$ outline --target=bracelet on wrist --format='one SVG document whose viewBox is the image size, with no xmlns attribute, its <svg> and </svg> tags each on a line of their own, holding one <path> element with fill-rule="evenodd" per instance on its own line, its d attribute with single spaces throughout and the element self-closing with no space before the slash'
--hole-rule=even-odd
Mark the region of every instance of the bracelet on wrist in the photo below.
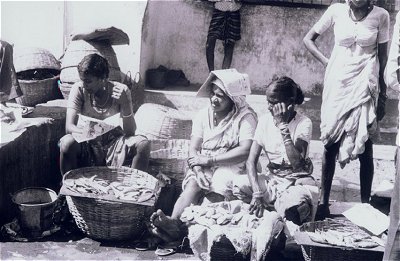
<svg viewBox="0 0 400 261">
<path fill-rule="evenodd" d="M 121 113 L 122 117 L 125 118 L 131 117 L 133 115 L 133 111 L 130 111 L 132 112 L 128 115 L 123 115 L 122 111 Z"/>
<path fill-rule="evenodd" d="M 256 191 L 258 192 L 253 192 L 252 197 L 255 198 L 262 198 L 263 197 L 263 193 L 260 191 Z"/>
</svg>

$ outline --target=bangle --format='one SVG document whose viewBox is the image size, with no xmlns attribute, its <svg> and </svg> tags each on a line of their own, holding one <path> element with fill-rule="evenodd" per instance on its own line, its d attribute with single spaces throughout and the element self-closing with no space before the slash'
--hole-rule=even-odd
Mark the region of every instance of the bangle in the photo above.
<svg viewBox="0 0 400 261">
<path fill-rule="evenodd" d="M 256 191 L 258 192 L 253 192 L 252 197 L 255 198 L 262 198 L 263 197 L 263 193 L 260 191 Z"/>
<path fill-rule="evenodd" d="M 212 163 L 215 164 L 217 163 L 216 156 L 213 156 L 212 159 Z"/>
<path fill-rule="evenodd" d="M 291 137 L 284 139 L 284 141 L 283 141 L 285 145 L 293 142 L 292 141 L 290 138 Z"/>
<path fill-rule="evenodd" d="M 123 115 L 121 111 L 121 114 L 124 119 L 125 118 L 131 117 L 133 115 L 133 111 L 130 111 L 132 112 L 128 115 Z"/>
</svg>

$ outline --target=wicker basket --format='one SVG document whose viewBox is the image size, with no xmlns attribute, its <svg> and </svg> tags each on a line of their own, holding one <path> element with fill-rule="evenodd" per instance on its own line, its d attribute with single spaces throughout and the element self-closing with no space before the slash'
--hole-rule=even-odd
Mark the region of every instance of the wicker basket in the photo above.
<svg viewBox="0 0 400 261">
<path fill-rule="evenodd" d="M 350 248 L 338 247 L 327 245 L 323 246 L 323 244 L 299 242 L 301 246 L 302 251 L 305 261 L 351 261 L 355 260 L 376 261 L 381 261 L 383 257 L 383 252 L 370 249 Z M 326 230 L 328 229 L 342 231 L 347 230 L 361 230 L 361 229 L 349 221 L 345 220 L 335 220 L 328 219 L 321 221 L 309 222 L 305 223 L 300 227 L 299 231 L 302 232 L 306 231 L 310 232 L 314 232 L 317 230 Z"/>
<path fill-rule="evenodd" d="M 60 78 L 62 82 L 74 83 L 78 81 L 80 81 L 77 65 L 69 67 L 61 69 Z M 114 81 L 121 82 L 121 73 L 119 68 L 111 67 L 109 69 L 109 80 Z"/>
<path fill-rule="evenodd" d="M 134 203 L 120 202 L 91 197 L 66 196 L 69 209 L 78 227 L 89 237 L 101 240 L 118 240 L 133 239 L 141 235 L 146 227 L 144 222 L 149 216 L 153 209 L 153 206 L 141 205 Z M 113 167 L 89 167 L 69 171 L 64 177 L 64 181 L 68 179 L 75 179 L 81 177 L 89 177 L 96 175 L 104 180 L 111 182 L 117 181 L 122 183 L 126 183 L 133 178 L 138 178 L 136 174 L 151 176 L 144 172 L 126 167 L 115 168 Z M 158 197 L 160 189 L 156 185 L 156 198 Z"/>
<path fill-rule="evenodd" d="M 191 121 L 191 117 L 186 113 L 173 108 L 157 104 L 150 103 L 146 103 L 141 105 L 135 115 L 135 119 L 137 124 L 137 133 L 145 135 L 149 140 L 156 139 L 190 139 L 192 123 Z"/>
<path fill-rule="evenodd" d="M 161 172 L 181 182 L 187 169 L 187 161 L 189 149 L 190 141 L 182 139 L 178 139 L 176 140 L 150 140 L 151 144 L 151 148 L 149 164 L 149 172 L 156 175 Z"/>
<path fill-rule="evenodd" d="M 20 86 L 23 94 L 23 96 L 16 98 L 16 102 L 21 105 L 28 106 L 34 106 L 40 103 L 44 103 L 48 101 L 57 99 L 62 98 L 62 95 L 57 87 L 57 83 L 59 76 L 43 80 L 18 80 Z"/>
<path fill-rule="evenodd" d="M 48 50 L 40 48 L 30 47 L 24 48 L 15 48 L 13 56 L 15 69 L 17 73 L 28 70 L 37 69 L 51 69 L 60 70 L 60 63 Z"/>
<path fill-rule="evenodd" d="M 250 260 L 250 255 L 245 256 L 244 257 L 242 253 L 236 251 L 234 247 L 228 238 L 224 235 L 220 237 L 219 241 L 215 241 L 211 247 L 210 254 L 210 260 L 213 261 L 245 261 Z"/>
<path fill-rule="evenodd" d="M 106 42 L 102 42 L 79 40 L 71 41 L 66 50 L 61 62 L 61 73 L 60 78 L 62 82 L 68 82 L 70 83 L 74 82 L 79 81 L 79 75 L 77 70 L 77 66 L 84 57 L 89 54 L 96 53 L 104 57 L 108 61 L 110 69 L 110 73 L 109 78 L 111 80 L 120 82 L 121 78 L 120 69 L 116 55 L 110 43 Z"/>
</svg>

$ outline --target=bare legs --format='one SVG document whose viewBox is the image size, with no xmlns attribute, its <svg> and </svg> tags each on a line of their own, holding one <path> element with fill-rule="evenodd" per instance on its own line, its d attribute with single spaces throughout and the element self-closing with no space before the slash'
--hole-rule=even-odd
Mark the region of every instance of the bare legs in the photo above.
<svg viewBox="0 0 400 261">
<path fill-rule="evenodd" d="M 215 45 L 217 39 L 212 37 L 208 37 L 207 39 L 206 48 L 206 55 L 207 63 L 209 70 L 209 71 L 213 71 L 215 69 L 214 60 Z M 226 42 L 224 46 L 224 57 L 222 65 L 222 69 L 226 69 L 230 68 L 232 61 L 233 54 L 235 43 L 233 42 Z"/>
<path fill-rule="evenodd" d="M 157 210 L 150 218 L 150 220 L 153 226 L 152 232 L 159 237 L 164 240 L 164 238 L 170 238 L 173 240 L 178 240 L 181 235 L 181 223 L 179 219 L 185 208 L 192 204 L 197 204 L 202 196 L 200 187 L 198 185 L 196 180 L 192 178 L 188 183 L 176 202 L 171 216 L 169 217 L 164 214 L 161 210 Z"/>
<path fill-rule="evenodd" d="M 374 174 L 373 153 L 373 145 L 371 140 L 367 140 L 365 144 L 365 150 L 363 154 L 359 155 L 360 167 L 360 184 L 361 202 L 364 203 L 369 203 L 370 199 L 371 190 L 373 179 Z"/>
<path fill-rule="evenodd" d="M 133 156 L 131 167 L 135 169 L 141 170 L 147 172 L 148 168 L 150 151 L 150 142 L 147 140 L 143 140 L 134 145 L 135 153 L 134 158 Z"/>
<path fill-rule="evenodd" d="M 76 142 L 72 135 L 66 135 L 61 139 L 60 144 L 60 171 L 63 176 L 66 173 L 70 170 L 75 169 L 79 167 L 84 167 L 80 164 L 90 165 L 90 162 L 82 162 L 81 158 L 82 156 L 82 148 L 80 144 Z M 150 146 L 150 142 L 144 138 L 129 145 L 129 155 L 133 155 L 131 166 L 133 168 L 138 169 L 143 171 L 147 171 L 149 162 Z M 104 158 L 98 157 L 94 157 L 96 161 L 94 165 L 99 166 L 106 165 Z M 138 135 L 133 138 L 139 137 Z"/>
<path fill-rule="evenodd" d="M 62 175 L 62 176 L 70 170 L 78 168 L 78 160 L 79 156 L 81 153 L 81 148 L 80 146 L 71 135 L 66 135 L 61 139 L 60 144 L 60 171 Z"/>
<path fill-rule="evenodd" d="M 321 186 L 320 197 L 320 204 L 317 211 L 316 219 L 322 219 L 329 215 L 329 200 L 333 178 L 335 171 L 336 161 L 336 157 L 339 151 L 339 143 L 335 143 L 329 147 L 324 149 L 322 164 Z M 361 202 L 365 203 L 369 203 L 374 172 L 373 157 L 373 148 L 371 140 L 367 140 L 365 144 L 365 152 L 359 155 L 360 167 L 360 186 Z"/>
</svg>

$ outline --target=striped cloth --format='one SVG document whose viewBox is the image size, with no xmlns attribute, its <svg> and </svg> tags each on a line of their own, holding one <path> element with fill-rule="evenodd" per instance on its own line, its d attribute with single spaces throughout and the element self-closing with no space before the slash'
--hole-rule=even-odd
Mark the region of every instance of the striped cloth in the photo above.
<svg viewBox="0 0 400 261">
<path fill-rule="evenodd" d="M 241 39 L 240 26 L 241 26 L 240 11 L 229 12 L 225 12 L 215 9 L 214 9 L 212 17 L 209 28 L 208 35 L 209 38 L 215 38 L 221 40 L 223 40 L 225 44 L 229 43 L 229 42 L 233 43 L 236 41 Z"/>
</svg>

